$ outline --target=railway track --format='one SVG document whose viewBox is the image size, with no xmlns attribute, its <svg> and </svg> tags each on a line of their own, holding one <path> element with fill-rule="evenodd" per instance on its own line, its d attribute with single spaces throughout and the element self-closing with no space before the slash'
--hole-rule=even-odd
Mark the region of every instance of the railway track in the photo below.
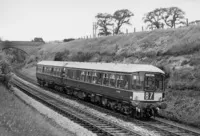
<svg viewBox="0 0 200 136">
<path fill-rule="evenodd" d="M 141 126 L 150 130 L 153 130 L 161 134 L 161 135 L 168 136 L 200 136 L 200 130 L 194 131 L 196 130 L 191 130 L 185 127 L 180 127 L 179 125 L 175 124 L 167 123 L 167 122 L 155 119 L 151 119 L 147 121 L 143 121 L 131 118 L 119 113 L 112 111 L 108 109 L 106 109 L 97 105 L 92 104 L 81 100 L 77 100 L 79 101 L 85 105 L 86 105 L 97 110 L 105 113 L 110 114 L 118 118 L 122 119 L 126 121 L 132 122 L 139 126 Z M 29 78 L 18 72 L 17 75 L 22 78 L 38 86 L 37 82 L 36 81 Z M 64 94 L 53 90 L 51 90 L 52 92 L 57 93 L 62 96 Z M 71 99 L 77 99 L 67 95 L 65 95 L 63 96 Z M 45 89 L 47 89 L 46 87 Z"/>
<path fill-rule="evenodd" d="M 28 85 L 14 78 L 12 81 L 13 84 L 18 88 L 28 95 L 34 98 L 63 115 L 67 117 L 77 123 L 90 130 L 98 135 L 107 136 L 141 136 L 141 135 L 133 131 L 118 125 L 112 122 L 106 120 L 98 116 L 83 110 L 83 109 L 78 108 L 78 107 L 65 102 L 61 100 L 59 100 L 52 96 L 44 92 L 39 91 L 33 86 Z"/>
</svg>

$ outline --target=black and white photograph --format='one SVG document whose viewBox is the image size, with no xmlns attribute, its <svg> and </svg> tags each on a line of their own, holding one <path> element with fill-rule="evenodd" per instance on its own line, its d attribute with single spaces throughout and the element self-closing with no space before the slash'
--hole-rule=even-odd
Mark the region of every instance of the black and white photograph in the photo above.
<svg viewBox="0 0 200 136">
<path fill-rule="evenodd" d="M 76 0 L 0 0 L 0 136 L 200 136 L 200 15 L 200 0 Z"/>
</svg>

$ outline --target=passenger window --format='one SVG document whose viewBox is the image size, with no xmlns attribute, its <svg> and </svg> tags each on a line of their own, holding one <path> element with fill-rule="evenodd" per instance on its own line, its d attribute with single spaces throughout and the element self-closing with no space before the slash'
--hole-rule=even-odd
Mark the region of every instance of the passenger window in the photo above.
<svg viewBox="0 0 200 136">
<path fill-rule="evenodd" d="M 57 76 L 61 75 L 60 74 L 60 69 L 58 67 L 57 72 Z"/>
<path fill-rule="evenodd" d="M 126 89 L 128 89 L 129 83 L 129 75 L 117 75 L 117 88 Z"/>
<path fill-rule="evenodd" d="M 48 73 L 48 67 L 46 67 L 46 73 Z"/>
<path fill-rule="evenodd" d="M 77 70 L 76 73 L 76 79 L 79 80 L 80 80 L 81 75 L 81 71 L 79 70 Z"/>
<path fill-rule="evenodd" d="M 92 72 L 88 72 L 90 71 L 86 72 L 87 73 L 86 76 L 86 82 L 89 82 L 90 84 L 92 77 Z"/>
<path fill-rule="evenodd" d="M 71 70 L 68 70 L 68 76 L 71 80 L 73 77 L 73 70 L 69 69 Z"/>
<path fill-rule="evenodd" d="M 55 77 L 57 74 L 57 68 L 55 68 L 54 73 Z"/>
<path fill-rule="evenodd" d="M 141 89 L 142 88 L 140 80 L 140 77 L 138 73 L 134 74 L 133 73 L 132 80 L 132 89 Z M 144 77 L 145 76 L 141 77 L 142 82 L 144 82 Z"/>
<path fill-rule="evenodd" d="M 73 70 L 72 74 L 73 72 L 73 79 L 76 79 L 76 70 Z"/>
<path fill-rule="evenodd" d="M 81 81 L 84 81 L 85 79 L 85 73 L 87 72 L 83 71 L 81 73 Z"/>
<path fill-rule="evenodd" d="M 102 84 L 103 74 L 101 73 L 97 73 L 97 82 L 96 83 L 101 85 Z"/>
<path fill-rule="evenodd" d="M 68 71 L 69 73 L 68 69 L 65 69 L 65 76 L 67 79 L 68 75 Z"/>
<path fill-rule="evenodd" d="M 54 68 L 51 69 L 51 74 L 53 75 Z"/>
<path fill-rule="evenodd" d="M 111 74 L 110 77 L 110 85 L 111 87 L 115 87 L 116 85 L 116 76 L 115 78 L 116 75 L 115 74 Z"/>
<path fill-rule="evenodd" d="M 120 75 L 116 75 L 117 84 L 117 88 L 120 88 L 122 81 L 122 76 Z"/>
<path fill-rule="evenodd" d="M 98 73 L 94 72 L 92 74 L 92 83 L 95 84 L 97 83 L 97 74 Z"/>
<path fill-rule="evenodd" d="M 44 67 L 44 73 L 46 73 L 46 67 Z"/>
<path fill-rule="evenodd" d="M 103 85 L 104 85 L 108 86 L 109 84 L 109 74 L 105 73 L 103 77 Z"/>
</svg>

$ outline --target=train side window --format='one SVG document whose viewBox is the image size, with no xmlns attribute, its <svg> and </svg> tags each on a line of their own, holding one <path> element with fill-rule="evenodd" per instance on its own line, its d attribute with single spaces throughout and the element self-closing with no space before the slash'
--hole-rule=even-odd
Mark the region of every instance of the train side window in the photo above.
<svg viewBox="0 0 200 136">
<path fill-rule="evenodd" d="M 103 85 L 108 86 L 109 84 L 109 74 L 105 73 L 102 75 L 104 75 L 103 78 Z"/>
<path fill-rule="evenodd" d="M 133 74 L 132 79 L 132 89 L 141 89 L 142 86 L 140 81 L 140 77 L 138 73 L 134 73 L 136 74 Z M 144 77 L 142 78 L 141 76 L 142 82 L 144 82 Z"/>
<path fill-rule="evenodd" d="M 44 67 L 44 73 L 46 73 L 46 67 Z"/>
<path fill-rule="evenodd" d="M 83 71 L 81 73 L 81 81 L 84 81 L 85 79 L 85 73 L 87 72 Z"/>
<path fill-rule="evenodd" d="M 122 76 L 120 75 L 116 75 L 117 84 L 117 88 L 120 88 L 122 80 Z"/>
<path fill-rule="evenodd" d="M 86 76 L 86 82 L 89 82 L 90 84 L 92 77 L 92 72 L 88 71 L 85 73 L 87 73 Z"/>
<path fill-rule="evenodd" d="M 56 75 L 59 76 L 59 68 L 57 68 L 57 70 Z"/>
<path fill-rule="evenodd" d="M 52 69 L 54 68 L 50 67 L 49 70 L 49 74 L 52 74 Z"/>
<path fill-rule="evenodd" d="M 110 86 L 112 87 L 116 87 L 116 75 L 115 74 L 111 74 L 110 77 Z"/>
<path fill-rule="evenodd" d="M 55 71 L 55 76 L 59 75 L 58 74 L 58 68 L 56 68 Z"/>
<path fill-rule="evenodd" d="M 127 75 L 123 75 L 123 80 L 122 81 L 121 88 L 126 89 L 128 89 L 129 85 L 129 82 L 130 78 L 129 77 L 131 76 Z"/>
<path fill-rule="evenodd" d="M 61 77 L 62 73 L 62 69 L 60 67 L 59 69 L 59 77 Z"/>
<path fill-rule="evenodd" d="M 98 72 L 97 73 L 97 82 L 96 83 L 101 85 L 102 84 L 103 74 Z"/>
<path fill-rule="evenodd" d="M 88 71 L 85 71 L 85 81 L 88 82 Z"/>
<path fill-rule="evenodd" d="M 50 71 L 50 67 L 47 67 L 47 72 L 49 75 Z"/>
<path fill-rule="evenodd" d="M 92 83 L 95 84 L 97 83 L 97 74 L 98 73 L 94 72 L 92 74 Z"/>
<path fill-rule="evenodd" d="M 47 67 L 47 72 L 49 75 L 49 67 Z"/>
<path fill-rule="evenodd" d="M 69 78 L 72 79 L 73 77 L 73 70 L 70 69 L 69 72 Z"/>
<path fill-rule="evenodd" d="M 76 79 L 76 70 L 73 70 L 72 74 L 73 72 L 73 79 Z"/>
<path fill-rule="evenodd" d="M 41 66 L 41 73 L 43 73 L 43 68 L 45 67 Z"/>
<path fill-rule="evenodd" d="M 47 73 L 47 67 L 45 67 L 45 73 Z"/>
<path fill-rule="evenodd" d="M 57 68 L 55 68 L 53 74 L 54 72 L 55 77 L 56 76 Z"/>
<path fill-rule="evenodd" d="M 81 75 L 81 71 L 80 70 L 76 70 L 76 79 L 79 80 L 80 80 Z"/>
<path fill-rule="evenodd" d="M 46 67 L 46 73 L 48 73 L 48 67 Z"/>
<path fill-rule="evenodd" d="M 52 76 L 53 74 L 54 68 L 52 66 L 51 71 Z"/>
<path fill-rule="evenodd" d="M 65 68 L 65 78 L 69 77 L 68 76 L 68 69 Z"/>
<path fill-rule="evenodd" d="M 53 70 L 53 74 L 55 77 L 55 72 L 56 68 L 54 68 Z"/>
<path fill-rule="evenodd" d="M 117 88 L 126 89 L 128 89 L 129 85 L 129 75 L 117 75 L 117 79 L 116 77 L 117 81 Z"/>
</svg>

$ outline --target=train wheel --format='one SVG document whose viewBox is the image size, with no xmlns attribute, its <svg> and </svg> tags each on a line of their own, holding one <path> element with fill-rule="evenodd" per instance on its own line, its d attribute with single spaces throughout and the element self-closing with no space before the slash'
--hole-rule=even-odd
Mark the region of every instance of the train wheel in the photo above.
<svg viewBox="0 0 200 136">
<path fill-rule="evenodd" d="M 78 98 L 83 99 L 85 99 L 86 95 L 84 92 L 79 91 L 78 94 Z"/>
<path fill-rule="evenodd" d="M 116 103 L 112 101 L 110 101 L 109 100 L 108 105 L 112 110 L 115 110 L 116 108 Z"/>
<path fill-rule="evenodd" d="M 45 81 L 42 81 L 42 86 L 45 86 Z"/>
<path fill-rule="evenodd" d="M 60 87 L 59 89 L 62 93 L 64 91 L 63 87 Z"/>
<path fill-rule="evenodd" d="M 95 103 L 100 104 L 101 104 L 101 96 L 96 95 L 95 98 Z"/>
<path fill-rule="evenodd" d="M 108 103 L 108 100 L 106 98 L 102 98 L 101 101 L 102 106 L 106 107 Z"/>
<path fill-rule="evenodd" d="M 41 81 L 39 79 L 38 82 L 39 86 L 41 86 Z"/>
</svg>

